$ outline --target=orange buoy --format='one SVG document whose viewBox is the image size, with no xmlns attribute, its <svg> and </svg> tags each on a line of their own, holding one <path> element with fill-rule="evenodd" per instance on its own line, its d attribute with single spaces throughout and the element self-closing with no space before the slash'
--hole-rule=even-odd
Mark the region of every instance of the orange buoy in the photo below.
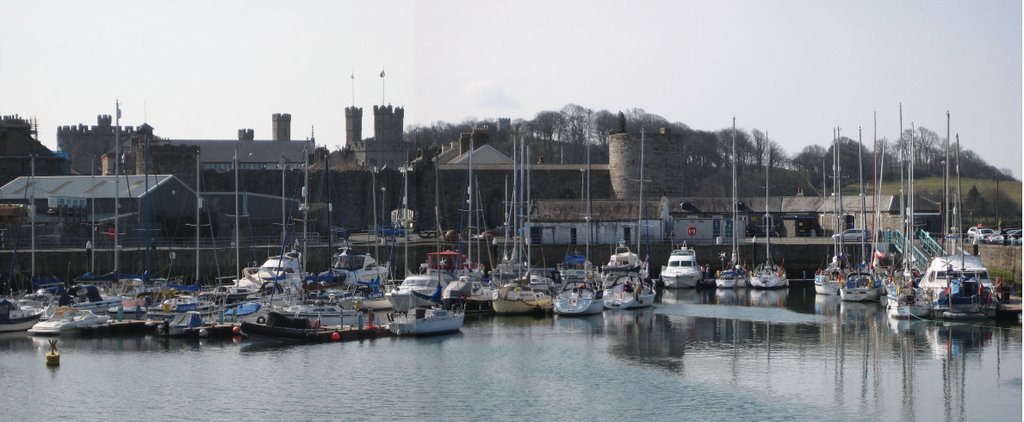
<svg viewBox="0 0 1024 422">
<path fill-rule="evenodd" d="M 240 334 L 240 326 L 236 325 L 232 327 L 232 332 L 235 336 L 236 335 Z"/>
<path fill-rule="evenodd" d="M 330 337 L 331 341 L 340 341 L 341 339 L 341 334 L 337 331 L 335 331 L 331 333 Z"/>
</svg>

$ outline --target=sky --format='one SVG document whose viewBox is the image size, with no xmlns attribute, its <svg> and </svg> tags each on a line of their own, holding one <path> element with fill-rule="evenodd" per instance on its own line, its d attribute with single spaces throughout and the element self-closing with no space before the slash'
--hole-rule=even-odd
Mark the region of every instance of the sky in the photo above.
<svg viewBox="0 0 1024 422">
<path fill-rule="evenodd" d="M 810 0 L 536 1 L 439 0 L 435 1 L 68 1 L 0 0 L 0 114 L 36 118 L 41 142 L 55 150 L 58 125 L 96 124 L 96 114 L 114 114 L 114 101 L 121 101 L 122 125 L 151 124 L 158 136 L 179 139 L 236 139 L 238 128 L 254 128 L 256 139 L 271 139 L 272 113 L 292 114 L 292 139 L 314 138 L 333 149 L 345 144 L 344 108 L 354 104 L 364 109 L 363 136 L 372 136 L 372 107 L 383 103 L 405 107 L 405 126 L 501 117 L 532 119 L 539 111 L 558 110 L 570 102 L 595 110 L 642 109 L 695 129 L 718 130 L 729 126 L 734 115 L 740 128 L 765 130 L 792 156 L 808 145 L 828 145 L 835 127 L 855 140 L 860 127 L 867 145 L 874 138 L 873 116 L 877 115 L 877 137 L 897 138 L 901 103 L 904 127 L 923 126 L 945 137 L 947 110 L 952 132 L 990 164 L 1022 176 L 1022 13 L 1020 0 L 951 1 L 933 0 L 835 2 Z"/>
</svg>

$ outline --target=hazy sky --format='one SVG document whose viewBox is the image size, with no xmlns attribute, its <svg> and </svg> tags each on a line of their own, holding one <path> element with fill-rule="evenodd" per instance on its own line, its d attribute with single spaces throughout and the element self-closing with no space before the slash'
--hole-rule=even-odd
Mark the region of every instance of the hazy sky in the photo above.
<svg viewBox="0 0 1024 422">
<path fill-rule="evenodd" d="M 239 128 L 255 128 L 256 139 L 270 139 L 272 113 L 292 113 L 292 138 L 305 139 L 314 126 L 317 142 L 334 147 L 344 144 L 344 106 L 364 106 L 363 136 L 372 136 L 372 105 L 382 103 L 381 69 L 386 71 L 384 102 L 406 108 L 406 126 L 479 118 L 505 117 L 530 119 L 543 110 L 557 110 L 569 103 L 613 112 L 635 106 L 696 129 L 715 130 L 729 126 L 734 114 L 740 128 L 765 130 L 792 155 L 811 144 L 827 145 L 836 125 L 853 138 L 862 125 L 866 144 L 872 139 L 872 113 L 878 111 L 879 138 L 898 136 L 898 103 L 903 103 L 905 125 L 925 126 L 945 137 L 947 109 L 964 147 L 1021 178 L 1022 144 L 1021 1 L 931 1 L 578 1 L 74 1 L 0 0 L 0 113 L 38 118 L 41 141 L 55 149 L 57 125 L 95 124 L 96 114 L 113 114 L 115 98 L 122 102 L 123 125 L 151 124 L 160 136 L 183 139 L 235 139 Z"/>
</svg>

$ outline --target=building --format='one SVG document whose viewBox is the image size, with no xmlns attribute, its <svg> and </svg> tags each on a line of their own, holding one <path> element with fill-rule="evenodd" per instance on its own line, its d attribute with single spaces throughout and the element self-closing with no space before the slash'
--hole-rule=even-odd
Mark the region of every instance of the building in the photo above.
<svg viewBox="0 0 1024 422">
<path fill-rule="evenodd" d="M 34 171 L 37 176 L 65 175 L 70 173 L 70 161 L 66 154 L 52 151 L 38 141 L 33 122 L 15 115 L 0 116 L 0 186 L 20 176 L 28 176 Z"/>
<path fill-rule="evenodd" d="M 103 155 L 114 149 L 115 137 L 119 137 L 121 141 L 127 141 L 137 129 L 131 126 L 118 127 L 112 126 L 112 119 L 110 115 L 97 115 L 97 124 L 90 127 L 84 124 L 59 126 L 57 130 L 57 144 L 59 149 L 69 154 L 71 174 L 85 174 L 99 173 L 100 162 Z"/>
<path fill-rule="evenodd" d="M 404 111 L 403 107 L 381 106 L 374 105 L 373 109 L 374 117 L 374 138 L 362 139 L 362 108 L 350 107 L 345 108 L 346 130 L 346 151 L 358 165 L 369 167 L 382 167 L 386 165 L 396 168 L 406 164 L 409 160 L 409 146 L 404 140 Z"/>
</svg>

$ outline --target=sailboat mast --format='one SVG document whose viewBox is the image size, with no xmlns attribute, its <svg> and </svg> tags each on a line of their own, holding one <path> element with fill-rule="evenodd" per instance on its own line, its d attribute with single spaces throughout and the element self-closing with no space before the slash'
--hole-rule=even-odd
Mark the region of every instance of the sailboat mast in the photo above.
<svg viewBox="0 0 1024 422">
<path fill-rule="evenodd" d="M 957 188 L 957 207 L 958 213 L 956 223 L 957 221 L 957 231 L 960 242 L 961 269 L 964 269 L 965 265 L 965 249 L 963 243 L 963 236 L 958 234 L 963 233 L 962 225 L 963 223 L 963 210 L 960 171 L 960 145 L 959 136 L 957 133 L 956 138 L 956 166 Z"/>
<path fill-rule="evenodd" d="M 90 263 L 90 272 L 95 274 L 95 248 L 97 247 L 96 238 L 96 224 L 95 201 L 96 184 L 95 181 L 95 162 L 91 160 L 91 169 L 90 167 L 91 178 L 90 183 L 91 187 L 90 198 L 91 196 L 90 207 L 90 230 L 91 234 Z"/>
<path fill-rule="evenodd" d="M 872 161 L 872 205 L 871 244 L 871 250 L 872 256 L 868 261 L 869 268 L 874 268 L 874 255 L 877 250 L 876 244 L 877 238 L 876 226 L 878 222 L 877 204 L 876 200 L 878 197 L 878 190 L 881 184 L 879 178 L 880 176 L 877 171 L 877 152 L 878 148 L 877 137 L 877 114 L 873 114 L 873 138 Z"/>
<path fill-rule="evenodd" d="M 233 157 L 234 177 L 234 185 L 235 195 L 234 214 L 236 269 L 236 273 L 238 278 L 242 277 L 240 255 L 240 231 L 239 218 L 240 212 L 239 189 L 239 160 L 236 146 Z"/>
<path fill-rule="evenodd" d="M 944 152 L 945 156 L 944 165 L 943 188 L 943 193 L 942 212 L 943 212 L 942 241 L 941 239 L 943 249 L 946 249 L 947 236 L 950 232 L 951 224 L 951 218 L 949 210 L 950 201 L 949 196 L 950 157 L 949 155 L 950 129 L 950 113 L 947 109 L 946 113 L 947 123 L 947 134 L 944 145 Z"/>
<path fill-rule="evenodd" d="M 732 142 L 732 202 L 731 206 L 732 210 L 732 259 L 734 267 L 739 265 L 738 237 L 737 228 L 738 221 L 737 208 L 737 178 L 736 163 L 737 159 L 736 152 L 736 119 L 733 115 L 731 138 Z"/>
<path fill-rule="evenodd" d="M 639 205 L 638 222 L 636 234 L 637 240 L 637 256 L 638 258 L 642 256 L 641 251 L 641 228 L 643 224 L 643 218 L 644 200 L 643 196 L 644 186 L 644 158 L 645 136 L 645 129 L 641 127 L 641 137 L 640 160 L 638 183 L 639 183 Z"/>
<path fill-rule="evenodd" d="M 195 224 L 195 276 L 195 281 L 199 282 L 200 272 L 200 259 L 199 255 L 200 247 L 200 211 L 202 207 L 202 199 L 200 193 L 201 184 L 200 179 L 201 175 L 200 168 L 200 161 L 198 152 L 197 150 L 196 159 L 196 185 Z"/>
<path fill-rule="evenodd" d="M 861 230 L 863 231 L 867 226 L 866 201 L 863 178 L 863 155 L 862 132 L 862 127 L 858 127 L 858 166 L 861 206 Z M 862 264 L 868 260 L 866 249 L 867 238 L 865 236 L 861 238 L 861 250 Z"/>
<path fill-rule="evenodd" d="M 310 146 L 314 142 L 312 139 L 306 142 L 303 152 L 304 180 L 304 184 L 302 190 L 303 204 L 302 208 L 303 216 L 303 235 L 302 244 L 303 248 L 301 261 L 302 265 L 302 273 L 299 277 L 303 277 L 306 272 L 306 264 L 308 260 L 308 248 L 306 238 L 307 238 L 309 213 L 309 154 L 312 149 Z"/>
<path fill-rule="evenodd" d="M 119 226 L 119 207 L 120 203 L 119 192 L 119 163 L 121 159 L 120 144 L 119 136 L 120 130 L 120 126 L 119 121 L 121 116 L 121 112 L 119 106 L 119 101 L 115 100 L 115 105 L 116 111 L 115 116 L 115 145 L 114 168 L 115 191 L 114 202 L 114 227 L 113 244 L 114 256 L 113 271 L 115 282 L 117 282 L 119 277 L 119 237 L 120 233 Z"/>
<path fill-rule="evenodd" d="M 35 217 L 36 213 L 35 194 L 35 154 L 30 155 L 30 179 L 29 202 L 28 211 L 29 209 L 30 232 L 31 242 L 31 263 L 30 284 L 35 278 L 36 273 L 35 250 Z"/>
</svg>

